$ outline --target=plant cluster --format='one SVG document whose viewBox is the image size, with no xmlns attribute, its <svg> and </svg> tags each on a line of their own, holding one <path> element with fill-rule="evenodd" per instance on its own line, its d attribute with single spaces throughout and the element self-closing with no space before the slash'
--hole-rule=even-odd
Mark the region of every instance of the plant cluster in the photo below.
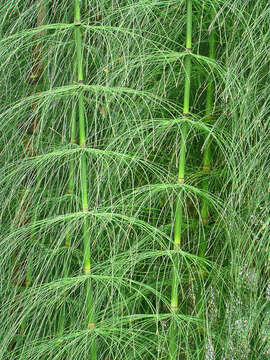
<svg viewBox="0 0 270 360">
<path fill-rule="evenodd" d="M 61 0 L 9 0 L 0 6 L 0 170 L 1 225 L 0 240 L 0 271 L 1 277 L 0 304 L 0 360 L 68 359 L 97 360 L 131 359 L 208 360 L 268 359 L 270 355 L 270 315 L 269 152 L 270 94 L 269 77 L 270 11 L 267 1 L 241 0 L 138 0 Z"/>
</svg>

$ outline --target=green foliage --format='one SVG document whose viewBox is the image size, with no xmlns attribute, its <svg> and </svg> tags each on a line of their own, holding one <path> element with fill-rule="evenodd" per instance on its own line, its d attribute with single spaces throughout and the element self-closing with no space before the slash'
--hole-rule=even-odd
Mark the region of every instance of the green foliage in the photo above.
<svg viewBox="0 0 270 360">
<path fill-rule="evenodd" d="M 0 240 L 0 324 L 0 360 L 60 359 L 93 360 L 168 359 L 169 347 L 172 360 L 197 359 L 211 360 L 268 359 L 270 354 L 269 211 L 269 75 L 270 13 L 267 1 L 241 0 L 188 0 L 192 5 L 192 53 L 186 50 L 186 26 L 189 22 L 186 1 L 111 0 L 96 1 L 8 0 L 0 8 L 0 170 L 1 225 Z M 181 207 L 181 243 L 175 247 L 175 224 Z M 184 168 L 185 181 L 179 181 L 179 164 Z M 172 297 L 177 298 L 178 309 L 172 308 Z M 211 172 L 205 170 L 210 158 Z M 190 79 L 190 88 L 187 95 L 187 83 Z"/>
</svg>

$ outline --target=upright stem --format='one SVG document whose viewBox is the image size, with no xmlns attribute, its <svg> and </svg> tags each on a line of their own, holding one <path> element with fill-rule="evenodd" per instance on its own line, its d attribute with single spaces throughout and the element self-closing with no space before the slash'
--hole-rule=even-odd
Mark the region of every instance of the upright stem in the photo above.
<svg viewBox="0 0 270 360">
<path fill-rule="evenodd" d="M 74 0 L 75 10 L 75 15 L 74 19 L 75 27 L 75 42 L 76 50 L 77 72 L 77 80 L 79 84 L 83 84 L 83 60 L 82 37 L 81 27 L 80 4 L 79 0 Z M 91 270 L 90 253 L 90 244 L 89 221 L 87 216 L 85 216 L 83 222 L 83 237 L 84 251 L 83 266 L 85 275 L 89 275 Z M 87 171 L 86 154 L 83 153 L 80 160 L 80 173 L 81 181 L 82 203 L 82 208 L 83 212 L 88 212 L 88 194 Z M 83 149 L 86 145 L 85 126 L 85 110 L 84 93 L 82 88 L 78 96 L 79 131 L 80 145 Z M 92 331 L 95 326 L 94 308 L 93 304 L 92 283 L 90 278 L 88 278 L 86 284 L 87 319 L 88 327 Z M 94 341 L 91 345 L 90 352 L 91 353 L 90 360 L 96 360 L 97 358 L 96 344 Z"/>
<path fill-rule="evenodd" d="M 186 36 L 186 49 L 187 53 L 184 60 L 185 81 L 184 96 L 183 115 L 188 118 L 190 110 L 190 94 L 191 72 L 191 62 L 192 40 L 192 0 L 186 0 L 187 9 Z M 173 257 L 172 285 L 171 294 L 171 311 L 172 315 L 176 314 L 178 310 L 178 306 L 179 298 L 178 300 L 179 280 L 179 254 L 176 252 Z M 177 201 L 174 228 L 174 250 L 178 250 L 181 244 L 181 240 L 183 223 L 183 216 L 182 193 L 180 193 Z M 183 184 L 184 182 L 186 155 L 187 126 L 185 122 L 182 127 L 182 135 L 181 139 L 180 152 L 178 176 L 178 182 Z M 170 329 L 169 342 L 169 360 L 177 360 L 177 326 L 173 315 Z"/>
</svg>

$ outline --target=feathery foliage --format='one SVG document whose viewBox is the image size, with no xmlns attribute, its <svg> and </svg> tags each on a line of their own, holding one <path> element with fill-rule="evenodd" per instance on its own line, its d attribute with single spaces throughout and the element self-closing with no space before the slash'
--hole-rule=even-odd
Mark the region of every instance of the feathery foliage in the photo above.
<svg viewBox="0 0 270 360">
<path fill-rule="evenodd" d="M 239 0 L 94 1 L 8 0 L 0 8 L 0 114 L 1 172 L 0 176 L 1 216 L 0 250 L 1 296 L 0 359 L 18 360 L 59 359 L 123 360 L 140 359 L 200 359 L 209 360 L 268 359 L 270 354 L 270 304 L 269 163 L 270 86 L 269 77 L 270 11 L 267 1 Z"/>
</svg>

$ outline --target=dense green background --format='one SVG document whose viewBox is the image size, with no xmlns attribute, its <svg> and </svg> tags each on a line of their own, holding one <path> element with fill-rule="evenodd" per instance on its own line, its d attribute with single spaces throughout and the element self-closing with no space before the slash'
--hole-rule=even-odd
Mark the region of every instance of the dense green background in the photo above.
<svg viewBox="0 0 270 360">
<path fill-rule="evenodd" d="M 267 0 L 180 0 L 176 1 L 124 0 L 69 1 L 65 0 L 9 0 L 0 5 L 0 211 L 1 217 L 0 246 L 0 360 L 48 359 L 101 360 L 199 359 L 208 360 L 268 359 L 270 355 L 270 268 L 269 197 L 270 91 L 269 80 L 270 8 Z M 187 26 L 192 23 L 192 53 L 186 50 Z M 175 246 L 175 224 L 181 222 L 181 243 Z M 179 165 L 185 168 L 185 182 L 178 179 Z M 192 4 L 192 20 L 187 11 L 187 3 Z M 183 115 L 189 97 L 189 116 Z M 209 145 L 209 166 L 204 160 Z M 173 306 L 175 296 L 178 302 L 178 309 Z M 173 293 L 172 281 L 178 283 Z M 187 84 L 190 80 L 190 90 L 187 95 Z"/>
</svg>

